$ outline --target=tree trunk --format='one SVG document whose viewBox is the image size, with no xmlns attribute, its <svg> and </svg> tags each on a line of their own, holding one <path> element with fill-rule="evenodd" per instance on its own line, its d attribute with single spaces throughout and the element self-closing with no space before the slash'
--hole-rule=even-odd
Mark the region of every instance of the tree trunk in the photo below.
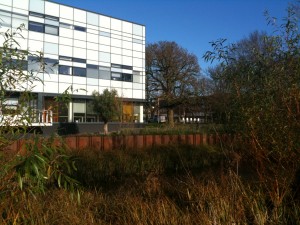
<svg viewBox="0 0 300 225">
<path fill-rule="evenodd" d="M 168 123 L 170 127 L 174 127 L 174 113 L 173 109 L 168 109 Z"/>
<path fill-rule="evenodd" d="M 108 133 L 108 122 L 105 122 L 104 125 L 103 130 L 104 128 L 104 134 L 107 135 Z"/>
</svg>

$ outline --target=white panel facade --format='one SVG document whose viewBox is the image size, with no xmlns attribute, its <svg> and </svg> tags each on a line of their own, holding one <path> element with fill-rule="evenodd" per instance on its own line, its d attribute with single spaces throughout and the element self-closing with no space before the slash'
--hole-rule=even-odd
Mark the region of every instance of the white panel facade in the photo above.
<svg viewBox="0 0 300 225">
<path fill-rule="evenodd" d="M 94 90 L 101 92 L 105 89 L 116 89 L 121 97 L 133 102 L 145 99 L 145 74 L 144 70 L 145 64 L 145 26 L 127 21 L 126 21 L 77 8 L 56 3 L 51 0 L 0 0 L 0 15 L 2 26 L 0 29 L 3 32 L 10 28 L 17 28 L 20 24 L 24 24 L 26 29 L 22 31 L 23 38 L 15 38 L 20 45 L 20 49 L 43 53 L 46 65 L 44 72 L 38 74 L 43 83 L 35 82 L 34 84 L 33 91 L 44 96 L 50 95 L 54 96 L 62 93 L 73 84 L 73 89 L 78 89 L 72 94 L 76 99 L 76 96 L 90 98 Z M 29 70 L 35 71 L 39 69 L 39 65 L 32 63 L 28 67 Z M 77 117 L 71 113 L 73 105 L 71 104 L 69 119 Z"/>
</svg>

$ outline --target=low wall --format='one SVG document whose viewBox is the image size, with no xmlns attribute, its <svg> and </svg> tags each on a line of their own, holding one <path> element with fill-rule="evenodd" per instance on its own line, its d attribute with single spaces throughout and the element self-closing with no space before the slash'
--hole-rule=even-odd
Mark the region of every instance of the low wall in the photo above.
<svg viewBox="0 0 300 225">
<path fill-rule="evenodd" d="M 109 136 L 67 136 L 63 138 L 67 146 L 71 149 L 79 150 L 82 149 L 96 149 L 102 151 L 107 151 L 117 149 L 141 149 L 154 146 L 163 145 L 167 145 L 171 144 L 175 145 L 179 144 L 198 145 L 212 145 L 219 144 L 221 140 L 224 141 L 226 136 L 220 136 L 216 134 L 188 134 L 186 135 L 131 135 Z M 26 142 L 25 140 L 19 140 L 9 146 L 8 150 L 17 151 L 21 150 L 24 146 Z M 59 144 L 59 139 L 55 143 Z"/>
</svg>

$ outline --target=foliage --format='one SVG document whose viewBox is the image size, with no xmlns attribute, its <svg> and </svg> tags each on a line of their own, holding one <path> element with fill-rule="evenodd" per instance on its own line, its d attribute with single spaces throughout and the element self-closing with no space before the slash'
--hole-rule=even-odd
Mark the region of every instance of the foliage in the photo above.
<svg viewBox="0 0 300 225">
<path fill-rule="evenodd" d="M 187 146 L 170 146 L 159 148 L 153 148 L 143 151 L 127 150 L 129 151 L 101 152 L 91 150 L 69 153 L 76 156 L 77 167 L 76 176 L 82 180 L 82 185 L 86 188 L 81 191 L 81 200 L 80 204 L 72 199 L 66 191 L 52 187 L 55 183 L 45 190 L 45 194 L 27 195 L 20 195 L 15 192 L 11 195 L 9 193 L 1 199 L 0 208 L 0 224 L 12 224 L 109 224 L 213 224 L 298 224 L 300 210 L 299 203 L 293 197 L 294 193 L 289 192 L 279 211 L 281 217 L 277 219 L 267 193 L 261 185 L 257 183 L 254 174 L 242 173 L 238 177 L 231 171 L 226 170 L 229 161 L 224 160 L 224 154 L 218 149 L 205 146 L 194 148 Z"/>
<path fill-rule="evenodd" d="M 280 216 L 279 211 L 292 185 L 296 171 L 299 170 L 300 154 L 299 150 L 300 114 L 300 66 L 299 62 L 300 54 L 300 41 L 299 24 L 297 16 L 296 7 L 290 6 L 287 11 L 288 13 L 282 24 L 270 35 L 263 33 L 253 32 L 249 37 L 234 44 L 227 45 L 223 39 L 212 43 L 214 50 L 206 53 L 204 57 L 208 60 L 220 60 L 220 64 L 212 74 L 215 81 L 223 86 L 223 94 L 227 96 L 226 120 L 229 130 L 237 135 L 236 141 L 233 145 L 233 150 L 239 155 L 248 159 L 255 168 L 264 187 L 269 193 L 271 201 L 274 207 L 273 213 L 278 221 Z"/>
<path fill-rule="evenodd" d="M 106 88 L 101 95 L 97 92 L 93 92 L 93 108 L 94 110 L 104 122 L 104 131 L 106 135 L 108 132 L 107 127 L 107 123 L 112 120 L 121 116 L 121 102 L 119 98 L 116 90 L 112 90 L 110 91 Z"/>
<path fill-rule="evenodd" d="M 41 82 L 37 75 L 38 72 L 43 70 L 42 63 L 38 71 L 35 72 L 31 71 L 27 71 L 27 58 L 31 56 L 41 59 L 43 55 L 41 52 L 32 53 L 26 50 L 23 50 L 16 40 L 16 38 L 22 38 L 22 30 L 24 29 L 24 25 L 22 25 L 15 30 L 9 30 L 5 32 L 1 32 L 0 36 L 3 41 L 2 46 L 0 49 L 0 126 L 0 148 L 4 148 L 9 143 L 20 137 L 20 130 L 27 130 L 29 124 L 31 124 L 34 119 L 34 112 L 33 103 L 34 95 L 30 92 L 36 82 Z M 11 101 L 17 98 L 19 99 L 17 103 Z M 20 129 L 16 129 L 13 125 L 17 124 Z"/>
<path fill-rule="evenodd" d="M 146 52 L 146 68 L 148 92 L 148 98 L 159 101 L 165 105 L 163 107 L 168 108 L 168 116 L 169 122 L 172 126 L 174 125 L 173 116 L 173 108 L 182 104 L 187 101 L 188 101 L 189 97 L 194 96 L 196 92 L 195 88 L 196 78 L 200 70 L 197 57 L 181 47 L 177 43 L 173 42 L 162 41 L 157 43 L 147 45 Z"/>
</svg>

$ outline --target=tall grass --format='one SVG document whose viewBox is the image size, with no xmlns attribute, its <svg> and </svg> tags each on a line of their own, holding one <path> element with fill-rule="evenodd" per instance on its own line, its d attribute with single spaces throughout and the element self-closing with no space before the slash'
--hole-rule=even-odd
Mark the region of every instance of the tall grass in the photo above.
<svg viewBox="0 0 300 225">
<path fill-rule="evenodd" d="M 60 225 L 71 224 L 114 224 L 118 225 L 147 224 L 208 224 L 299 224 L 300 209 L 299 204 L 290 188 L 275 213 L 272 201 L 261 183 L 257 182 L 256 176 L 248 176 L 241 168 L 239 176 L 234 172 L 231 166 L 232 161 L 225 157 L 224 152 L 216 147 L 206 146 L 196 147 L 186 146 L 165 146 L 146 149 L 142 151 L 128 150 L 123 150 L 108 152 L 101 152 L 90 149 L 68 153 L 70 158 L 74 160 L 78 171 L 73 171 L 71 176 L 81 182 L 80 203 L 76 198 L 72 198 L 68 190 L 60 189 L 55 185 L 49 186 L 44 193 L 40 193 L 33 195 L 16 192 L 12 195 L 8 192 L 4 193 L 7 188 L 0 184 L 0 224 L 56 224 Z M 242 168 L 248 164 L 240 162 Z M 8 181 L 5 185 L 13 185 Z"/>
</svg>

